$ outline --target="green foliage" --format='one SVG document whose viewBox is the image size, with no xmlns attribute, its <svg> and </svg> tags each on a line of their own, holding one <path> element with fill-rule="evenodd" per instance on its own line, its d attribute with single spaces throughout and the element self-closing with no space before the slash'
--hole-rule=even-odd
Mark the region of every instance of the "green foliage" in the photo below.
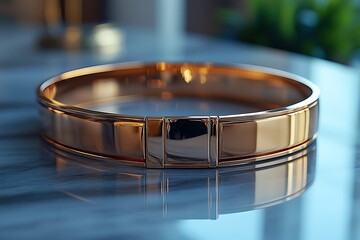
<svg viewBox="0 0 360 240">
<path fill-rule="evenodd" d="M 239 40 L 305 54 L 343 63 L 347 63 L 351 58 L 353 54 L 360 46 L 360 12 L 352 0 L 278 0 L 248 0 L 246 12 L 242 12 L 231 9 L 221 9 L 219 12 L 219 19 L 223 26 L 231 27 L 234 34 Z"/>
</svg>

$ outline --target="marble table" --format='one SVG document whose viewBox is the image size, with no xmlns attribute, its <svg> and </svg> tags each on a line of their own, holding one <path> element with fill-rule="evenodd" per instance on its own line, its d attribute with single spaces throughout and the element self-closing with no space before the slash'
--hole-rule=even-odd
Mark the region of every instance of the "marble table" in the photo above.
<svg viewBox="0 0 360 240">
<path fill-rule="evenodd" d="M 189 35 L 174 39 L 170 36 L 163 36 L 144 29 L 121 28 L 126 33 L 125 41 L 113 51 L 102 51 L 98 49 L 85 49 L 76 51 L 46 50 L 36 47 L 40 31 L 37 27 L 2 26 L 0 42 L 0 239 L 195 239 L 360 239 L 360 181 L 358 145 L 359 133 L 360 75 L 356 69 L 330 62 L 266 48 Z M 40 138 L 35 89 L 41 82 L 54 75 L 73 68 L 102 64 L 135 61 L 161 61 L 180 61 L 254 64 L 283 70 L 304 76 L 318 85 L 321 91 L 321 103 L 320 126 L 317 142 L 304 152 L 294 156 L 292 161 L 271 166 L 254 166 L 245 168 L 198 170 L 150 170 L 118 167 L 104 162 L 92 161 L 65 153 L 47 146 Z"/>
</svg>

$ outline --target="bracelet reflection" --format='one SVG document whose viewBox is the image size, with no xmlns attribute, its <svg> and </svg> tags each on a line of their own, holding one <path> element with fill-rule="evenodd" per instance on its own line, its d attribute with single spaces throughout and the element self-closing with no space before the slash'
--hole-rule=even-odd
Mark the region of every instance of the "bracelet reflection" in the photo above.
<svg viewBox="0 0 360 240">
<path fill-rule="evenodd" d="M 279 158 L 256 164 L 251 164 L 235 167 L 212 169 L 147 169 L 125 166 L 110 162 L 72 154 L 51 146 L 47 145 L 47 149 L 56 162 L 56 171 L 59 181 L 67 182 L 77 179 L 72 187 L 60 190 L 65 194 L 72 198 L 92 204 L 101 204 L 102 199 L 109 197 L 116 199 L 116 211 L 122 214 L 146 214 L 153 217 L 176 219 L 216 219 L 222 214 L 235 213 L 272 206 L 283 203 L 301 195 L 314 182 L 316 157 L 316 141 L 307 148 L 298 152 Z"/>
</svg>

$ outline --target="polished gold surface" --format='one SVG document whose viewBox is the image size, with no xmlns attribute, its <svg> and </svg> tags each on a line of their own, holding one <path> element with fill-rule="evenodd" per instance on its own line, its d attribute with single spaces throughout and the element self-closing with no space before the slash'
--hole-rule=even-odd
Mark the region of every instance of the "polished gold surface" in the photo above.
<svg viewBox="0 0 360 240">
<path fill-rule="evenodd" d="M 233 166 L 270 159 L 298 151 L 307 147 L 315 137 L 318 125 L 318 104 L 319 92 L 314 85 L 301 77 L 275 70 L 249 66 L 223 66 L 207 64 L 174 64 L 170 63 L 138 64 L 128 64 L 101 66 L 76 70 L 65 73 L 47 81 L 40 86 L 38 93 L 43 122 L 43 134 L 49 141 L 66 150 L 87 155 L 94 155 L 101 159 L 107 159 L 152 168 Z M 142 115 L 138 116 L 100 111 L 93 107 L 116 102 L 123 103 L 140 98 L 159 98 L 166 101 L 178 96 L 224 100 L 246 106 L 255 110 L 223 115 L 211 115 L 203 114 L 186 116 Z"/>
<path fill-rule="evenodd" d="M 285 202 L 301 195 L 313 182 L 315 173 L 316 153 L 316 143 L 299 152 L 274 159 L 275 164 L 263 163 L 228 168 L 208 169 L 192 169 L 182 173 L 172 169 L 163 170 L 121 166 L 78 155 L 70 154 L 48 145 L 47 149 L 56 162 L 56 170 L 58 182 L 71 178 L 74 172 L 89 176 L 99 182 L 109 177 L 110 170 L 112 178 L 116 179 L 116 184 L 102 189 L 99 185 L 77 189 L 63 189 L 64 194 L 90 204 L 97 204 L 98 195 L 104 192 L 118 196 L 117 205 L 123 207 L 121 214 L 129 212 L 134 213 L 150 214 L 161 218 L 192 219 L 217 219 L 219 215 L 233 213 L 272 206 Z M 130 202 L 125 196 L 129 195 L 133 196 Z M 193 199 L 197 199 L 195 205 Z M 106 171 L 108 175 L 104 175 Z"/>
</svg>

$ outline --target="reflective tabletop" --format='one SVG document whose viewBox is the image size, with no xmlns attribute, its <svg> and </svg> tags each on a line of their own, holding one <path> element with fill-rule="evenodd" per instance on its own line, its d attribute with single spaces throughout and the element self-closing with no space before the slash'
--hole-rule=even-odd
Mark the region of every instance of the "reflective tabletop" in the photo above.
<svg viewBox="0 0 360 240">
<path fill-rule="evenodd" d="M 40 32 L 37 27 L 1 27 L 0 33 L 0 111 L 0 239 L 233 239 L 360 239 L 360 181 L 358 145 L 359 128 L 360 74 L 355 68 L 304 56 L 266 48 L 212 39 L 194 35 L 188 35 L 174 39 L 142 29 L 123 28 L 126 40 L 112 51 L 102 51 L 98 49 L 84 49 L 76 51 L 46 50 L 36 47 Z M 320 89 L 320 126 L 316 143 L 304 150 L 277 160 L 276 164 L 266 164 L 218 169 L 177 169 L 157 170 L 122 167 L 115 164 L 77 156 L 48 146 L 39 135 L 39 121 L 35 89 L 44 80 L 67 70 L 88 66 L 129 61 L 147 61 L 206 62 L 259 65 L 283 70 L 300 75 L 314 82 Z M 185 99 L 182 104 L 188 104 Z"/>
</svg>

